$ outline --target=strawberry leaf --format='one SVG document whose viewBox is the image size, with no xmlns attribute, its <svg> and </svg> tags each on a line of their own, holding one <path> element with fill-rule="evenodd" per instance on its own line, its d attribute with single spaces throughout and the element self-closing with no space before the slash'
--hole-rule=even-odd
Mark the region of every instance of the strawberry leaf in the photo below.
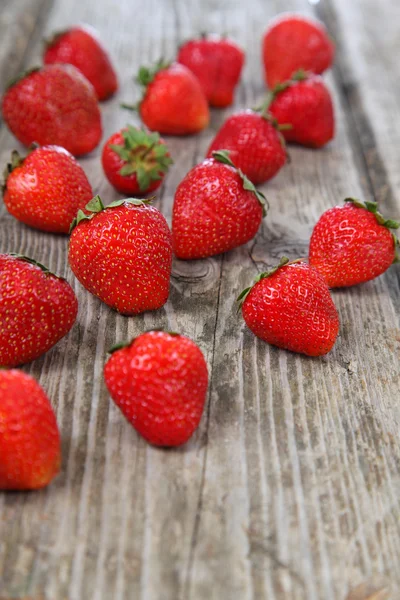
<svg viewBox="0 0 400 600">
<path fill-rule="evenodd" d="M 368 201 L 364 203 L 354 198 L 349 197 L 345 198 L 345 202 L 350 202 L 355 206 L 367 210 L 373 214 L 379 224 L 389 229 L 396 229 L 400 227 L 400 223 L 393 219 L 385 219 L 382 214 L 378 210 L 378 202 Z"/>
<path fill-rule="evenodd" d="M 244 302 L 254 285 L 263 279 L 269 277 L 274 274 L 277 270 L 286 265 L 303 261 L 300 259 L 294 261 L 290 261 L 287 257 L 283 256 L 280 260 L 279 264 L 271 269 L 271 270 L 267 272 L 263 272 L 257 275 L 254 280 L 252 285 L 250 287 L 246 288 L 241 292 L 237 298 L 237 302 L 239 302 L 239 310 L 242 306 Z"/>
<path fill-rule="evenodd" d="M 102 212 L 100 211 L 104 210 L 104 205 L 99 195 L 97 195 L 86 205 L 85 209 L 89 211 L 95 213 Z"/>
</svg>

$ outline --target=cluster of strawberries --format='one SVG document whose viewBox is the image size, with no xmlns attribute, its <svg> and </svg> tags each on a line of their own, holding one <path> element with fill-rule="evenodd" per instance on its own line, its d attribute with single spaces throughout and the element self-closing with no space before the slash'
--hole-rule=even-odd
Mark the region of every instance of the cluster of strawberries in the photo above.
<svg viewBox="0 0 400 600">
<path fill-rule="evenodd" d="M 33 69 L 11 83 L 2 100 L 2 116 L 15 136 L 31 149 L 24 159 L 15 150 L 5 173 L 3 196 L 8 211 L 25 224 L 46 231 L 69 234 L 69 265 L 80 283 L 90 292 L 125 316 L 161 308 L 168 299 L 173 252 L 179 259 L 200 259 L 226 252 L 254 238 L 268 209 L 264 195 L 254 187 L 274 177 L 287 161 L 285 141 L 319 148 L 334 137 L 334 116 L 331 96 L 319 74 L 331 66 L 335 49 L 322 24 L 296 15 L 283 15 L 270 24 L 263 39 L 263 55 L 266 80 L 271 91 L 258 109 L 240 111 L 227 119 L 212 142 L 204 161 L 190 170 L 176 190 L 171 231 L 163 215 L 145 198 L 160 186 L 173 160 L 161 135 L 183 135 L 197 133 L 209 124 L 209 106 L 224 107 L 231 105 L 244 62 L 244 52 L 231 40 L 211 36 L 189 41 L 180 48 L 175 64 L 158 63 L 152 68 L 140 68 L 138 82 L 145 88 L 137 109 L 147 129 L 129 126 L 109 137 L 102 151 L 103 170 L 113 186 L 124 195 L 135 196 L 104 205 L 99 195 L 94 197 L 89 181 L 74 157 L 92 151 L 102 138 L 101 117 L 98 102 L 114 94 L 119 84 L 109 58 L 92 30 L 80 26 L 54 36 L 44 53 L 44 67 Z M 238 297 L 246 324 L 260 338 L 279 347 L 317 357 L 331 351 L 339 331 L 339 318 L 328 288 L 355 285 L 381 275 L 395 260 L 397 240 L 389 230 L 400 225 L 381 216 L 374 204 L 350 199 L 324 213 L 313 230 L 308 261 L 282 259 L 277 267 L 258 276 L 253 285 Z M 79 304 L 70 285 L 33 260 L 16 254 L 0 255 L 0 366 L 0 478 L 0 489 L 30 489 L 45 486 L 58 471 L 60 462 L 60 439 L 55 417 L 45 393 L 33 379 L 13 368 L 39 357 L 68 333 L 76 319 Z M 185 443 L 196 429 L 202 416 L 208 384 L 207 365 L 198 346 L 179 334 L 152 331 L 142 334 L 128 345 L 115 347 L 104 369 L 105 382 L 114 401 L 137 430 L 154 445 L 173 446 Z"/>
</svg>

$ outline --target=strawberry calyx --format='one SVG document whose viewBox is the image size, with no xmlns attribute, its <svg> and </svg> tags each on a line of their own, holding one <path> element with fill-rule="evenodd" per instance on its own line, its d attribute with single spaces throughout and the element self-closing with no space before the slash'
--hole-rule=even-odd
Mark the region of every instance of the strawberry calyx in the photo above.
<svg viewBox="0 0 400 600">
<path fill-rule="evenodd" d="M 372 213 L 375 217 L 378 223 L 389 229 L 398 229 L 400 226 L 399 222 L 393 219 L 385 219 L 382 214 L 378 210 L 378 203 L 369 201 L 362 202 L 357 199 L 348 197 L 350 198 L 345 198 L 345 202 L 349 202 L 353 204 L 357 207 L 367 210 Z"/>
<path fill-rule="evenodd" d="M 7 180 L 10 174 L 17 168 L 21 166 L 26 158 L 35 150 L 39 148 L 39 144 L 34 142 L 29 146 L 27 154 L 25 156 L 21 156 L 17 150 L 13 150 L 11 154 L 10 162 L 8 162 L 3 172 L 3 182 L 1 187 L 3 195 L 7 187 Z"/>
<path fill-rule="evenodd" d="M 86 214 L 84 211 L 80 209 L 71 224 L 70 229 L 70 234 L 73 229 L 83 221 L 93 219 L 98 214 L 104 210 L 121 206 L 125 204 L 129 204 L 137 206 L 145 206 L 151 203 L 154 197 L 146 199 L 128 198 L 114 201 L 106 206 L 103 203 L 100 196 L 96 195 L 84 208 L 91 214 Z"/>
<path fill-rule="evenodd" d="M 7 91 L 12 87 L 30 75 L 41 70 L 41 67 L 37 66 L 31 68 L 24 71 L 15 77 L 11 78 L 7 83 L 5 87 L 6 91 Z"/>
<path fill-rule="evenodd" d="M 29 257 L 16 253 L 11 253 L 13 252 L 9 253 L 8 254 L 8 255 L 19 260 L 26 262 L 35 266 L 41 269 L 45 275 L 49 275 L 58 278 L 56 279 L 64 280 L 64 278 L 56 275 L 45 266 L 37 261 Z"/>
<path fill-rule="evenodd" d="M 148 133 L 143 129 L 139 129 L 129 125 L 121 132 L 124 139 L 124 145 L 109 144 L 109 146 L 125 163 L 118 173 L 122 176 L 129 176 L 135 173 L 140 190 L 144 192 L 148 189 L 153 181 L 160 180 L 168 170 L 173 161 L 170 157 L 166 145 L 160 141 L 160 136 L 157 132 L 153 133 Z"/>
<path fill-rule="evenodd" d="M 278 95 L 293 85 L 299 82 L 307 80 L 311 76 L 308 72 L 302 69 L 297 70 L 291 77 L 291 78 L 283 82 L 277 84 L 273 89 L 269 91 L 263 104 L 255 109 L 254 110 L 262 114 L 267 113 L 272 103 Z"/>
<path fill-rule="evenodd" d="M 141 66 L 136 77 L 136 82 L 145 87 L 146 87 L 153 81 L 155 77 L 159 72 L 168 68 L 172 63 L 161 58 L 151 67 L 147 67 Z"/>
<path fill-rule="evenodd" d="M 257 199 L 261 205 L 263 210 L 263 217 L 265 217 L 269 208 L 269 204 L 264 194 L 256 188 L 254 184 L 250 180 L 243 172 L 241 169 L 237 168 L 230 158 L 230 152 L 227 150 L 212 151 L 212 156 L 216 161 L 234 168 L 242 180 L 243 184 L 243 189 L 250 192 L 254 193 Z"/>
<path fill-rule="evenodd" d="M 167 331 L 161 328 L 157 328 L 153 329 L 150 329 L 145 331 L 138 336 L 133 338 L 128 342 L 120 342 L 113 345 L 108 351 L 109 355 L 117 351 L 131 346 L 137 338 L 146 333 L 158 332 L 162 332 L 167 334 L 173 337 L 178 337 L 182 334 L 176 333 L 178 332 Z"/>
</svg>

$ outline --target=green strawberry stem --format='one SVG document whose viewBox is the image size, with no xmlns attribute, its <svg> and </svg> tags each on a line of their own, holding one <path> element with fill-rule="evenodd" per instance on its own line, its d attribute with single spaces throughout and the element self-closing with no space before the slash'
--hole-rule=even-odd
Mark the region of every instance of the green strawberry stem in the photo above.
<svg viewBox="0 0 400 600">
<path fill-rule="evenodd" d="M 155 196 L 146 199 L 128 198 L 115 201 L 106 206 L 103 203 L 100 196 L 96 195 L 84 208 L 92 214 L 86 214 L 81 210 L 79 210 L 70 227 L 70 234 L 73 229 L 83 221 L 92 219 L 97 214 L 105 210 L 118 207 L 127 204 L 138 206 L 145 206 L 151 203 Z"/>
<path fill-rule="evenodd" d="M 297 82 L 306 80 L 310 76 L 307 72 L 302 69 L 300 69 L 293 74 L 291 78 L 282 83 L 278 83 L 273 89 L 268 92 L 266 99 L 262 104 L 262 105 L 254 109 L 256 112 L 260 112 L 262 116 L 267 113 L 271 105 L 274 100 L 279 94 L 287 89 L 292 85 Z"/>
<path fill-rule="evenodd" d="M 243 172 L 242 170 L 237 168 L 234 164 L 230 158 L 230 152 L 227 150 L 220 150 L 212 152 L 213 158 L 219 162 L 225 164 L 234 168 L 237 172 L 241 178 L 243 182 L 243 188 L 247 191 L 249 191 L 255 194 L 257 199 L 261 205 L 263 210 L 263 217 L 265 217 L 269 208 L 269 204 L 264 194 L 258 190 L 250 180 Z"/>
</svg>

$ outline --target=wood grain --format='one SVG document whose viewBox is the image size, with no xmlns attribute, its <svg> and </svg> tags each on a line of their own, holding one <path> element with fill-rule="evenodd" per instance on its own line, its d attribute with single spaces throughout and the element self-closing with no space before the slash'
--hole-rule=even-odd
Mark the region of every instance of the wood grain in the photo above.
<svg viewBox="0 0 400 600">
<path fill-rule="evenodd" d="M 244 247 L 210 260 L 174 263 L 170 300 L 162 310 L 127 320 L 84 292 L 66 265 L 67 238 L 29 230 L 0 208 L 0 251 L 19 251 L 33 256 L 69 280 L 80 298 L 79 319 L 68 337 L 25 370 L 37 377 L 53 401 L 63 437 L 63 472 L 48 489 L 35 494 L 0 494 L 0 597 L 57 600 L 137 600 L 345 600 L 354 589 L 368 589 L 366 582 L 379 575 L 395 600 L 400 593 L 399 494 L 400 490 L 399 403 L 399 266 L 373 282 L 333 293 L 341 318 L 341 333 L 333 353 L 321 359 L 309 359 L 272 348 L 253 337 L 236 313 L 235 298 L 260 270 L 277 262 L 281 255 L 306 256 L 311 229 L 322 211 L 349 195 L 382 200 L 395 218 L 400 215 L 397 185 L 398 132 L 390 127 L 397 112 L 396 65 L 380 36 L 386 13 L 396 5 L 385 0 L 381 14 L 370 1 L 323 0 L 318 10 L 339 43 L 338 66 L 326 78 L 334 96 L 337 118 L 336 140 L 320 152 L 291 147 L 292 162 L 264 188 L 272 207 L 256 239 Z M 211 128 L 197 137 L 168 140 L 175 163 L 155 203 L 170 220 L 174 189 L 190 167 L 201 160 L 214 133 L 229 112 L 257 103 L 265 93 L 260 60 L 260 40 L 268 19 L 281 10 L 313 11 L 305 0 L 253 0 L 242 7 L 234 0 L 147 0 L 146 5 L 128 0 L 78 0 L 46 2 L 26 0 L 38 19 L 36 28 L 25 30 L 25 44 L 15 63 L 9 63 L 10 51 L 1 49 L 0 72 L 35 64 L 40 57 L 42 35 L 75 21 L 89 21 L 105 40 L 118 67 L 121 84 L 119 96 L 102 105 L 105 137 L 134 118 L 118 108 L 119 102 L 136 100 L 139 92 L 131 79 L 138 67 L 162 56 L 173 57 L 177 43 L 203 30 L 226 31 L 246 48 L 247 63 L 235 105 L 227 111 L 213 111 Z M 211 376 L 209 402 L 199 430 L 185 447 L 173 452 L 152 448 L 139 438 L 110 401 L 101 377 L 109 346 L 151 327 L 169 327 L 192 337 L 206 354 Z M 95 189 L 108 203 L 118 197 L 101 175 L 100 148 L 81 161 Z M 0 132 L 1 160 L 18 144 L 3 126 Z M 9 1 L 15 28 L 25 13 Z M 378 93 L 372 89 L 377 76 L 385 103 L 379 108 Z M 389 43 L 395 45 L 395 23 L 393 18 Z M 366 51 L 371 43 L 379 52 Z"/>
</svg>

